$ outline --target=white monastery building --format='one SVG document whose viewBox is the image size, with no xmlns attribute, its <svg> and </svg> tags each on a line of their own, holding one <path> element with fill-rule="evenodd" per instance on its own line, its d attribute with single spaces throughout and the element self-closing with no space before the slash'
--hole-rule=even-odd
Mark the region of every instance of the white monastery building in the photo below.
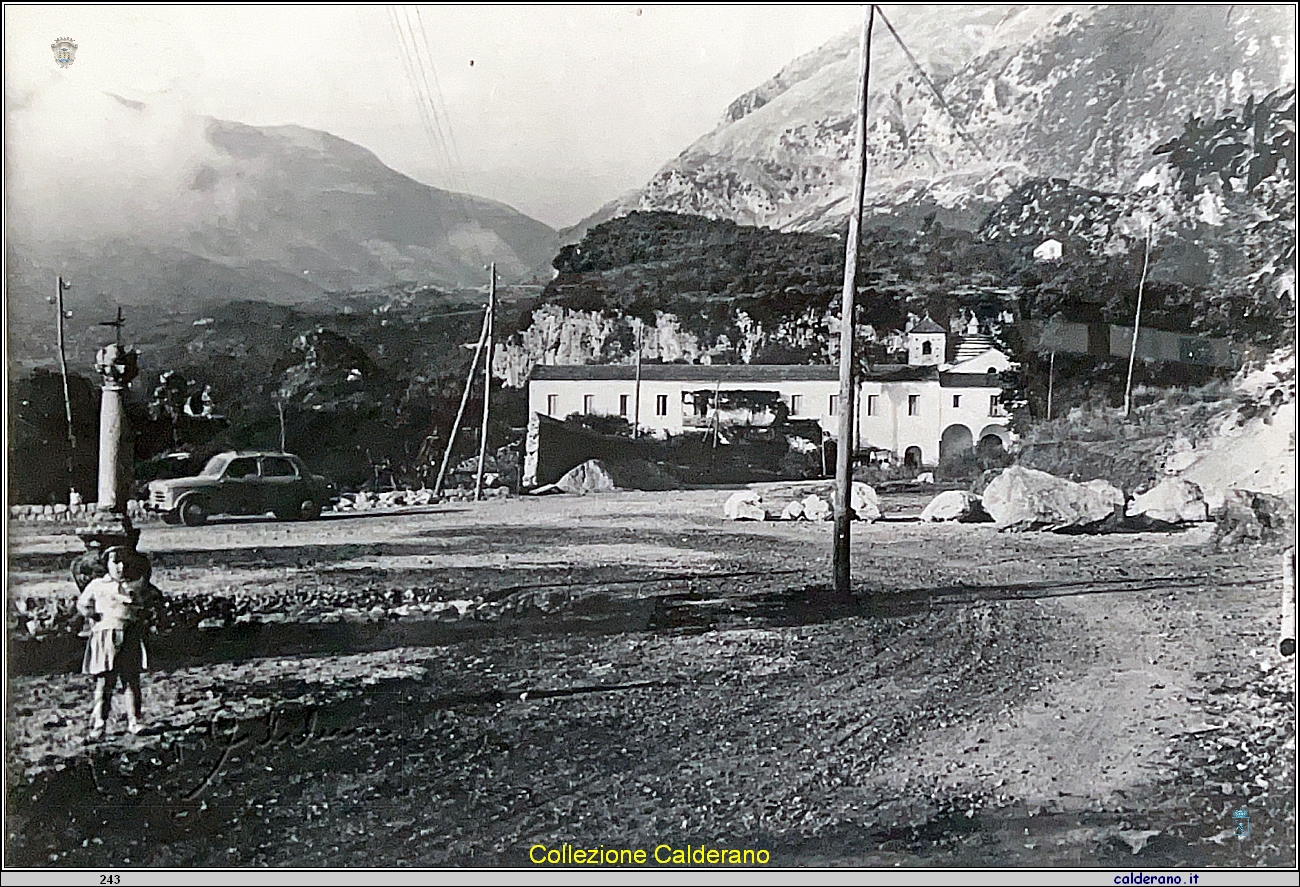
<svg viewBox="0 0 1300 887">
<path fill-rule="evenodd" d="M 707 432 L 718 426 L 769 425 L 781 418 L 817 421 L 827 436 L 835 438 L 838 428 L 838 367 L 823 365 L 760 365 L 642 364 L 639 385 L 635 365 L 537 366 L 528 382 L 530 412 L 560 420 L 574 414 L 621 416 L 645 432 L 660 436 Z M 971 335 L 961 339 L 951 363 L 947 361 L 947 332 L 927 316 L 907 332 L 908 364 L 875 365 L 859 383 L 855 408 L 858 451 L 888 451 L 896 460 L 917 466 L 929 466 L 981 444 L 1006 446 L 1012 441 L 1001 402 L 1001 375 L 1012 364 L 987 336 Z"/>
</svg>

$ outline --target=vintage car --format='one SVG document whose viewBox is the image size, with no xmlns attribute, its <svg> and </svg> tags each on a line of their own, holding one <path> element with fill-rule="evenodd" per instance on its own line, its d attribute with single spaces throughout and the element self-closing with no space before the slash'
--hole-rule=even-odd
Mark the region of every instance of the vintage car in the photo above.
<svg viewBox="0 0 1300 887">
<path fill-rule="evenodd" d="M 279 452 L 225 452 L 212 457 L 197 476 L 150 481 L 145 506 L 150 511 L 161 513 L 166 522 L 197 526 L 214 514 L 259 515 L 270 512 L 282 520 L 312 520 L 318 518 L 323 507 L 337 498 L 336 488 L 323 477 L 311 474 L 298 456 Z"/>
</svg>

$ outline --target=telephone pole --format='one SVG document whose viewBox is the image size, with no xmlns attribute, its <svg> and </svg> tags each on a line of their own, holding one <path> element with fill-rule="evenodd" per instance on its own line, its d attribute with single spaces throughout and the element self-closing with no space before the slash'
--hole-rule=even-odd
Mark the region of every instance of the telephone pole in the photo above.
<svg viewBox="0 0 1300 887">
<path fill-rule="evenodd" d="M 1152 239 L 1152 225 L 1149 223 L 1144 251 L 1144 261 L 1138 289 L 1134 322 L 1131 339 L 1131 345 L 1124 399 L 1124 416 L 1129 416 L 1132 408 L 1131 391 L 1138 339 L 1141 313 L 1145 282 L 1148 271 Z"/>
<path fill-rule="evenodd" d="M 474 353 L 457 413 L 453 423 L 434 486 L 434 496 L 441 496 L 449 463 L 464 414 L 469 396 L 475 381 L 478 363 L 487 338 L 490 310 L 485 310 L 484 317 L 479 337 L 474 348 Z"/>
<path fill-rule="evenodd" d="M 634 393 L 633 438 L 636 439 L 639 435 L 639 427 L 641 379 L 642 321 L 635 318 L 636 332 L 635 378 Z"/>
<path fill-rule="evenodd" d="M 855 398 L 853 364 L 855 329 L 855 304 L 857 269 L 867 170 L 867 120 L 871 38 L 876 6 L 871 5 L 862 31 L 857 103 L 856 147 L 855 154 L 858 167 L 847 238 L 842 294 L 840 342 L 840 383 L 836 461 L 836 485 L 838 506 L 835 515 L 833 566 L 835 595 L 846 598 L 851 595 L 850 547 L 852 514 L 851 495 L 854 436 Z"/>
<path fill-rule="evenodd" d="M 484 376 L 484 398 L 479 449 L 479 454 L 474 497 L 475 501 L 481 500 L 487 450 L 487 445 L 490 393 L 494 344 L 494 316 L 496 296 L 496 278 L 495 263 L 491 263 L 489 293 L 485 324 L 486 338 Z"/>
<path fill-rule="evenodd" d="M 67 368 L 64 329 L 65 310 L 63 296 L 65 290 L 71 288 L 60 275 L 57 280 L 57 295 L 56 299 L 57 315 L 57 346 L 65 407 L 68 441 L 72 450 L 76 450 L 76 442 L 73 425 Z M 69 454 L 68 466 L 70 473 L 73 467 L 72 454 Z"/>
</svg>

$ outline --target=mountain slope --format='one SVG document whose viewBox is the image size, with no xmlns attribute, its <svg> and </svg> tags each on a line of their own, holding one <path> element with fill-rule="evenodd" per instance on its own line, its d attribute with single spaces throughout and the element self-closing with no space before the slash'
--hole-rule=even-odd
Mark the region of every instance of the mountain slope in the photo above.
<svg viewBox="0 0 1300 887">
<path fill-rule="evenodd" d="M 873 212 L 919 219 L 934 212 L 945 224 L 976 225 L 987 211 L 1027 178 L 1056 177 L 1102 191 L 1129 188 L 1154 161 L 1150 150 L 1179 133 L 1190 115 L 1207 116 L 1294 82 L 1295 9 L 1289 6 L 1169 6 L 1127 7 L 890 7 L 891 21 L 937 83 L 969 139 L 964 138 L 908 64 L 892 37 L 877 21 L 872 59 L 869 205 Z M 683 212 L 788 230 L 827 230 L 844 218 L 851 200 L 853 120 L 857 60 L 856 35 L 845 35 L 795 62 L 767 83 L 737 99 L 717 127 L 660 170 L 642 191 L 619 202 L 618 212 L 637 208 Z"/>
<path fill-rule="evenodd" d="M 107 159 L 96 168 L 47 181 L 24 166 L 20 155 L 10 185 L 9 245 L 11 306 L 44 297 L 55 273 L 78 281 L 74 297 L 99 292 L 128 303 L 166 305 L 227 297 L 295 303 L 326 292 L 412 283 L 450 288 L 482 285 L 485 264 L 495 261 L 504 281 L 525 279 L 546 271 L 556 247 L 555 231 L 499 202 L 429 187 L 387 168 L 371 151 L 327 133 L 294 126 L 256 127 L 206 117 L 186 122 L 180 137 L 143 148 L 157 153 L 156 170 L 126 174 Z M 105 110 L 122 128 L 149 119 L 145 106 L 106 100 Z"/>
</svg>

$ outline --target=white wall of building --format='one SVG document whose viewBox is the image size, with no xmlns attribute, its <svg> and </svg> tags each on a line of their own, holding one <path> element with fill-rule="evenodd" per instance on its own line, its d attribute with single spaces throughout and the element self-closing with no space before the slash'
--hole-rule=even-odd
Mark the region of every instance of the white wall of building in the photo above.
<svg viewBox="0 0 1300 887">
<path fill-rule="evenodd" d="M 633 422 L 636 400 L 636 384 L 634 380 L 532 380 L 529 384 L 529 410 L 561 420 L 573 414 L 586 414 L 587 397 L 591 398 L 591 413 L 595 415 L 622 415 L 620 396 L 627 396 L 627 420 Z M 685 397 L 697 391 L 715 389 L 711 382 L 653 381 L 643 380 L 641 384 L 639 423 L 642 429 L 655 433 L 677 435 L 686 432 L 686 419 L 694 416 L 693 398 Z M 837 420 L 832 410 L 832 398 L 838 395 L 838 381 L 785 381 L 777 383 L 743 382 L 725 382 L 715 386 L 719 392 L 738 391 L 775 390 L 795 419 L 815 419 L 825 431 L 835 434 Z M 799 407 L 796 413 L 793 408 L 797 396 Z M 548 399 L 553 396 L 555 400 L 553 410 Z"/>
<path fill-rule="evenodd" d="M 994 433 L 1006 444 L 1012 442 L 998 387 L 943 387 L 937 379 L 911 381 L 867 381 L 860 384 L 856 406 L 859 446 L 886 449 L 902 461 L 909 447 L 918 447 L 923 465 L 932 466 L 939 462 L 945 431 L 951 440 L 966 440 L 956 425 L 967 430 L 970 445 L 977 445 L 985 434 Z M 529 384 L 529 410 L 558 419 L 587 412 L 585 398 L 591 397 L 591 412 L 597 415 L 621 415 L 620 396 L 627 397 L 626 419 L 633 421 L 636 389 L 635 380 L 532 380 Z M 686 421 L 694 416 L 693 398 L 685 401 L 684 395 L 715 388 L 709 381 L 641 381 L 640 428 L 651 433 L 679 435 L 691 430 Z M 837 417 L 832 411 L 832 396 L 838 401 L 838 381 L 723 382 L 718 391 L 775 390 L 791 411 L 791 419 L 816 419 L 824 431 L 834 436 L 838 430 Z M 995 349 L 960 365 L 960 371 L 983 374 L 989 369 L 1002 370 L 1011 366 L 1005 355 Z M 792 409 L 797 395 L 800 399 L 797 413 Z M 999 398 L 999 404 L 991 407 L 991 398 Z M 554 409 L 548 404 L 550 396 L 555 398 Z"/>
<path fill-rule="evenodd" d="M 935 465 L 940 459 L 940 442 L 948 429 L 955 425 L 966 428 L 972 447 L 993 425 L 1005 445 L 1010 442 L 1006 417 L 1000 405 L 1000 389 L 985 387 L 943 387 L 935 379 L 910 382 L 866 382 L 862 384 L 859 414 L 859 442 L 862 447 L 873 447 L 892 451 L 901 461 L 909 447 L 920 448 L 922 464 Z M 999 399 L 996 407 L 991 404 L 991 397 Z M 877 411 L 871 413 L 872 397 Z"/>
<path fill-rule="evenodd" d="M 943 364 L 946 358 L 946 334 L 941 332 L 931 333 L 918 333 L 914 331 L 908 334 L 908 364 L 914 366 L 937 366 Z"/>
</svg>

